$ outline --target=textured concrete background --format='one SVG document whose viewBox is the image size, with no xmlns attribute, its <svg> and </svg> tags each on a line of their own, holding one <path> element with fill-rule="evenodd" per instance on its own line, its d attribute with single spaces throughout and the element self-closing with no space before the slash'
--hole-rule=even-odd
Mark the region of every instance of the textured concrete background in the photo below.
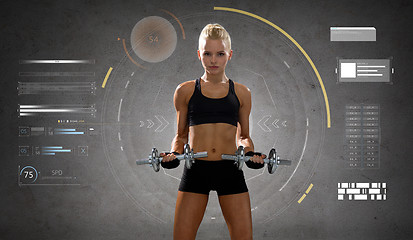
<svg viewBox="0 0 413 240">
<path fill-rule="evenodd" d="M 413 142 L 411 137 L 412 103 L 410 66 L 412 47 L 411 13 L 413 9 L 411 1 L 248 1 L 157 1 L 145 2 L 139 1 L 1 1 L 1 82 L 0 111 L 2 119 L 1 177 L 0 239 L 171 239 L 176 192 L 183 167 L 155 174 L 150 168 L 134 165 L 134 159 L 145 157 L 153 146 L 162 151 L 168 150 L 176 128 L 172 98 L 175 87 L 181 82 L 199 77 L 203 70 L 195 55 L 199 32 L 208 22 L 220 22 L 230 33 L 233 41 L 234 57 L 227 67 L 228 77 L 249 86 L 253 94 L 253 107 L 251 119 L 251 134 L 257 150 L 265 152 L 275 146 L 281 155 L 294 160 L 292 166 L 278 169 L 275 176 L 244 168 L 251 197 L 254 225 L 254 239 L 412 239 L 412 169 L 410 146 Z M 345 122 L 345 106 L 349 104 L 380 104 L 381 153 L 379 170 L 349 170 L 343 166 Z M 100 131 L 99 136 L 81 137 L 50 137 L 23 139 L 18 137 L 17 126 L 57 126 L 55 118 L 17 118 L 16 108 L 18 103 L 96 103 L 96 118 L 85 118 L 86 122 Z M 95 81 L 98 88 L 95 96 L 17 96 L 17 82 L 40 79 L 23 79 L 17 75 L 23 71 L 88 71 L 97 73 L 90 81 Z M 130 35 L 137 21 L 149 16 L 160 16 L 170 21 L 176 31 L 178 42 L 172 55 L 160 63 L 146 63 L 138 58 L 131 49 Z M 393 84 L 373 83 L 354 83 L 338 84 L 334 73 L 338 58 L 393 58 Z M 17 186 L 18 166 L 29 163 L 45 167 L 55 164 L 71 171 L 79 177 L 80 186 Z M 329 98 L 332 128 L 327 128 L 324 100 L 315 74 L 296 47 L 281 34 L 258 20 L 235 13 L 213 11 L 214 6 L 230 7 L 254 13 L 278 25 L 293 37 L 308 53 L 321 75 Z M 337 201 L 337 186 L 338 182 L 387 182 L 387 201 Z M 26 159 L 18 156 L 18 145 L 89 145 L 88 158 Z M 216 193 L 212 192 L 197 239 L 230 239 L 218 204 Z M 374 26 L 377 30 L 377 42 L 330 42 L 329 26 Z M 40 65 L 34 66 L 18 64 L 20 59 L 96 59 L 96 64 L 85 66 Z M 155 116 L 163 116 L 170 124 L 162 131 L 140 126 L 140 121 L 156 120 Z M 269 132 L 259 128 L 258 121 L 269 115 L 269 123 L 279 119 L 287 124 Z M 301 155 L 307 130 L 308 140 L 303 160 L 293 178 L 283 190 L 279 191 L 291 175 Z M 147 67 L 144 71 L 129 60 L 122 46 L 123 38 L 133 60 Z M 182 22 L 186 35 L 185 41 L 179 26 L 173 18 L 160 9 L 170 11 Z M 115 68 L 104 89 L 100 87 L 109 67 Z M 312 182 L 313 187 L 301 204 L 297 202 Z M 117 123 L 120 98 L 123 103 Z M 309 118 L 309 128 L 304 124 Z"/>
</svg>

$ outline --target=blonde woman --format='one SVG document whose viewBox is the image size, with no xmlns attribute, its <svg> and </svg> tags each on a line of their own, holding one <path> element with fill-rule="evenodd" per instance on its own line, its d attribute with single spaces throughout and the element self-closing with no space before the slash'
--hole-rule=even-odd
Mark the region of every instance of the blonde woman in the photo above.
<svg viewBox="0 0 413 240">
<path fill-rule="evenodd" d="M 227 31 L 220 24 L 207 24 L 200 34 L 199 41 L 198 57 L 205 71 L 200 78 L 180 84 L 177 88 L 174 95 L 174 103 L 177 115 L 177 132 L 172 142 L 171 153 L 162 153 L 163 158 L 162 167 L 171 168 L 179 166 L 179 160 L 175 160 L 175 155 L 181 154 L 185 143 L 189 143 L 194 152 L 208 151 L 208 157 L 197 159 L 190 169 L 184 168 L 177 198 L 174 223 L 174 239 L 178 240 L 195 239 L 198 228 L 203 218 L 211 189 L 217 191 L 220 205 L 230 233 L 231 239 L 252 239 L 252 223 L 250 201 L 248 190 L 244 177 L 243 171 L 237 169 L 233 162 L 220 159 L 222 154 L 234 154 L 240 145 L 244 146 L 248 156 L 252 159 L 247 165 L 252 168 L 262 168 L 265 156 L 254 152 L 254 146 L 249 134 L 249 117 L 251 109 L 251 92 L 246 86 L 232 81 L 225 75 L 225 68 L 233 53 L 231 49 L 231 40 Z"/>
</svg>

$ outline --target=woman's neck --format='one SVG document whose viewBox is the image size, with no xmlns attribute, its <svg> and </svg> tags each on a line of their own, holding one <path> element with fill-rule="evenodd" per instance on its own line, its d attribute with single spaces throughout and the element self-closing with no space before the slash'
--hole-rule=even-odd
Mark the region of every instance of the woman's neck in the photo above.
<svg viewBox="0 0 413 240">
<path fill-rule="evenodd" d="M 224 74 L 226 73 L 221 74 L 217 74 L 211 75 L 213 74 L 208 74 L 206 71 L 201 78 L 203 80 L 206 82 L 214 83 L 215 84 L 222 83 L 226 83 L 228 81 L 228 77 Z"/>
</svg>

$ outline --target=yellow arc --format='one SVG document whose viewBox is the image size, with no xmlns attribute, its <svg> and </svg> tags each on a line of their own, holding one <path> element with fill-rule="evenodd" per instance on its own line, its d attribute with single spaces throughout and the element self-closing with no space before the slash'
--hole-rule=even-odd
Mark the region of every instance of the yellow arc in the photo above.
<svg viewBox="0 0 413 240">
<path fill-rule="evenodd" d="M 326 108 L 327 118 L 327 127 L 329 128 L 331 127 L 330 112 L 329 104 L 327 95 L 323 82 L 319 73 L 311 59 L 305 51 L 289 34 L 279 27 L 273 23 L 257 15 L 241 10 L 232 8 L 222 7 L 214 7 L 214 10 L 218 10 L 234 12 L 250 16 L 259 20 L 273 27 L 279 31 L 288 38 L 292 42 L 293 42 L 306 58 L 312 67 L 319 81 L 324 97 L 325 104 Z"/>
<path fill-rule="evenodd" d="M 114 68 L 110 67 L 104 79 L 102 86 L 102 88 L 105 88 L 106 83 L 113 69 Z"/>
</svg>

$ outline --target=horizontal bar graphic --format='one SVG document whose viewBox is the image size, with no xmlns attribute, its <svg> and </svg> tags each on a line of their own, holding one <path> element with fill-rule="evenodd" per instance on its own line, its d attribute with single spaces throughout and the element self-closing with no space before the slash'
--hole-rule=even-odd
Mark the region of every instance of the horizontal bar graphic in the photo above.
<svg viewBox="0 0 413 240">
<path fill-rule="evenodd" d="M 19 107 L 18 111 L 20 115 L 18 116 L 35 116 L 41 114 L 50 114 L 48 115 L 55 114 L 69 113 L 80 114 L 86 114 L 94 116 L 96 112 L 96 109 L 94 105 L 85 105 L 81 104 L 77 105 L 70 105 L 63 104 L 59 105 L 19 105 Z"/>
<path fill-rule="evenodd" d="M 46 149 L 41 150 L 45 153 L 50 152 L 55 152 L 53 153 L 62 152 L 71 152 L 71 149 L 58 149 L 60 150 L 52 149 L 48 150 Z"/>
<path fill-rule="evenodd" d="M 86 60 L 71 60 L 55 59 L 53 60 L 20 60 L 19 63 L 22 64 L 95 64 L 95 60 L 94 59 Z"/>
<path fill-rule="evenodd" d="M 58 132 L 60 131 L 53 133 L 56 135 L 77 135 L 84 134 L 84 132 Z"/>
<path fill-rule="evenodd" d="M 375 28 L 373 27 L 330 27 L 330 29 L 335 30 L 375 30 Z"/>
<path fill-rule="evenodd" d="M 17 87 L 19 95 L 24 94 L 62 94 L 66 93 L 71 94 L 94 94 L 96 89 L 95 82 L 18 82 L 18 87 Z"/>
<path fill-rule="evenodd" d="M 73 179 L 73 177 L 58 176 L 46 176 L 42 177 L 42 179 Z"/>
<path fill-rule="evenodd" d="M 24 77 L 93 77 L 95 76 L 95 72 L 19 72 L 19 76 Z"/>
<path fill-rule="evenodd" d="M 378 66 L 368 65 L 361 65 L 363 66 L 358 65 L 357 68 L 383 68 L 387 67 L 383 65 Z"/>
<path fill-rule="evenodd" d="M 30 110 L 26 109 L 22 109 L 19 111 L 23 113 L 26 112 L 32 112 L 30 113 L 39 112 L 74 112 L 77 110 L 71 109 L 32 109 Z"/>
<path fill-rule="evenodd" d="M 383 74 L 357 74 L 357 76 L 383 76 Z"/>
<path fill-rule="evenodd" d="M 90 108 L 94 108 L 94 106 L 92 105 L 79 104 L 77 105 L 71 104 L 73 105 L 67 104 L 53 105 L 49 104 L 51 105 L 19 105 L 20 110 L 21 109 L 34 108 L 52 108 L 69 107 L 77 107 Z"/>
</svg>

